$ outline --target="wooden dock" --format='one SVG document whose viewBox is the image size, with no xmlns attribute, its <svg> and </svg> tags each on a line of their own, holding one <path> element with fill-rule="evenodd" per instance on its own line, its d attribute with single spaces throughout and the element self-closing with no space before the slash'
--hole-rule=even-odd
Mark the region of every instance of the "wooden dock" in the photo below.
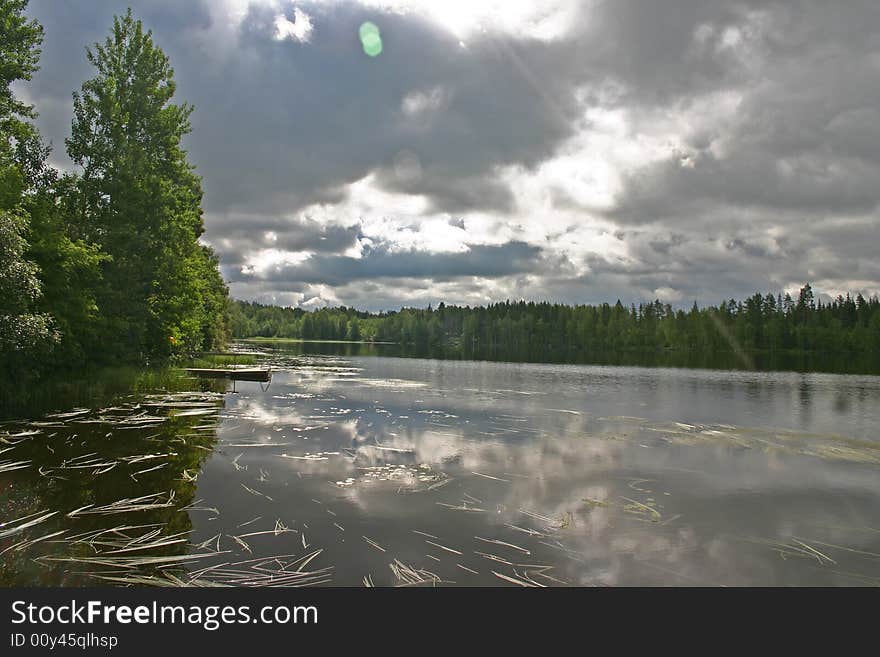
<svg viewBox="0 0 880 657">
<path fill-rule="evenodd" d="M 271 368 L 186 368 L 187 372 L 195 376 L 206 378 L 224 378 L 234 380 L 267 382 L 271 380 Z"/>
</svg>

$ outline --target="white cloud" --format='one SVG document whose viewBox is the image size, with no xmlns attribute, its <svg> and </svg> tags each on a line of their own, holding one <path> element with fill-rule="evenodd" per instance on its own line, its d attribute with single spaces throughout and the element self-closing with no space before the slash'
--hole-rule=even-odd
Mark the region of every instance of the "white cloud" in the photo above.
<svg viewBox="0 0 880 657">
<path fill-rule="evenodd" d="M 547 41 L 561 38 L 568 33 L 584 3 L 579 0 L 543 0 L 539 2 L 523 0 L 360 0 L 357 3 L 367 8 L 415 16 L 428 20 L 464 40 L 485 33 L 499 33 L 515 37 L 527 37 Z M 281 2 L 277 0 L 212 0 L 212 12 L 228 25 L 235 26 L 242 20 L 250 5 L 263 5 L 271 7 L 294 6 L 294 2 Z M 299 16 L 294 22 L 281 17 L 284 33 L 299 21 Z M 336 0 L 317 0 L 308 4 L 325 4 L 329 6 L 340 3 Z M 309 23 L 309 17 L 305 16 L 305 22 Z M 305 28 L 296 28 L 297 33 Z M 305 40 L 298 35 L 297 40 Z"/>
<path fill-rule="evenodd" d="M 430 89 L 413 91 L 405 95 L 401 102 L 401 110 L 407 118 L 415 118 L 441 109 L 448 99 L 448 95 L 441 86 L 437 86 Z"/>
<path fill-rule="evenodd" d="M 577 0 L 544 0 L 540 2 L 524 0 L 362 0 L 362 5 L 423 16 L 465 41 L 470 37 L 488 32 L 502 33 L 511 36 L 549 40 L 558 39 L 565 35 L 575 22 L 574 20 L 584 3 Z"/>
<path fill-rule="evenodd" d="M 673 303 L 681 301 L 683 297 L 683 295 L 681 291 L 668 287 L 661 287 L 654 290 L 654 296 L 661 301 L 669 303 Z"/>
<path fill-rule="evenodd" d="M 276 29 L 275 40 L 291 39 L 301 42 L 308 42 L 313 30 L 313 26 L 310 17 L 298 8 L 294 8 L 294 13 L 293 20 L 288 19 L 286 15 L 280 14 L 276 17 L 274 24 Z"/>
<path fill-rule="evenodd" d="M 245 256 L 245 262 L 241 267 L 242 273 L 259 276 L 264 274 L 274 268 L 299 264 L 309 259 L 313 254 L 307 251 L 301 252 L 293 252 L 270 248 L 251 253 Z"/>
</svg>

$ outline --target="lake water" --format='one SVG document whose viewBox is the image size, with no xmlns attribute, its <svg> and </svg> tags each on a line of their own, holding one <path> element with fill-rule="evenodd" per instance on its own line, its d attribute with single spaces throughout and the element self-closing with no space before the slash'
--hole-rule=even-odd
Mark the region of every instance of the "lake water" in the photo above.
<svg viewBox="0 0 880 657">
<path fill-rule="evenodd" d="M 172 584 L 293 585 L 650 585 L 880 585 L 880 377 L 841 375 L 498 363 L 308 353 L 308 345 L 267 348 L 274 371 L 271 385 L 240 381 L 224 393 L 193 381 L 192 391 L 121 396 L 110 405 L 0 426 L 0 581 L 4 585 Z"/>
</svg>

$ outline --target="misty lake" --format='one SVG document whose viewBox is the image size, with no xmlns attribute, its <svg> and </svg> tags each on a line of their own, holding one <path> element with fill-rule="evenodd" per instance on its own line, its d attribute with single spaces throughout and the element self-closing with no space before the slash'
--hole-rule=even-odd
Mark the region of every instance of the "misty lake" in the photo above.
<svg viewBox="0 0 880 657">
<path fill-rule="evenodd" d="M 558 586 L 879 585 L 880 577 L 880 376 L 457 361 L 351 354 L 351 349 L 294 344 L 259 346 L 274 370 L 271 384 L 192 382 L 188 391 L 155 390 L 119 395 L 110 402 L 0 425 L 0 581 L 1 585 L 367 585 Z"/>
</svg>

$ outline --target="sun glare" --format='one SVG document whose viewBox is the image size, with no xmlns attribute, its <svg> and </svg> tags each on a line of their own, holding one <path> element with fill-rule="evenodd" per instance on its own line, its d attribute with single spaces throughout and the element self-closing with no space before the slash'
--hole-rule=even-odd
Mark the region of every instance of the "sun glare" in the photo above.
<svg viewBox="0 0 880 657">
<path fill-rule="evenodd" d="M 541 39 L 551 40 L 563 35 L 578 9 L 579 4 L 573 0 L 553 0 L 549 2 L 536 3 L 528 0 L 446 0 L 439 2 L 432 0 L 363 0 L 363 5 L 404 13 L 422 15 L 448 30 L 460 38 L 465 39 L 477 33 L 499 31 Z"/>
<path fill-rule="evenodd" d="M 414 0 L 359 0 L 362 6 L 376 10 L 421 16 L 442 27 L 464 41 L 480 33 L 504 33 L 545 40 L 553 40 L 564 35 L 583 5 L 579 0 L 549 0 L 538 3 L 527 0 Z M 218 0 L 213 10 L 231 23 L 236 23 L 242 19 L 251 5 L 262 4 L 277 7 L 278 3 L 273 0 Z M 290 22 L 286 17 L 276 33 L 302 40 L 309 35 L 300 33 L 298 15 L 296 20 Z M 288 6 L 308 20 L 308 6 L 300 7 L 292 1 Z M 318 0 L 322 4 L 334 4 L 335 0 Z"/>
</svg>

